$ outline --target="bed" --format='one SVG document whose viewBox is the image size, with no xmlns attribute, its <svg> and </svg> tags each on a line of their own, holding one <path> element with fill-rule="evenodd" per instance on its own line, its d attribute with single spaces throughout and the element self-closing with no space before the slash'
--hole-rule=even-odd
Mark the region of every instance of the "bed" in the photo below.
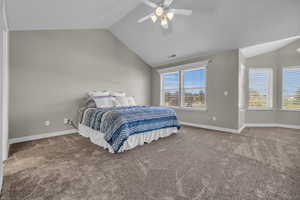
<svg viewBox="0 0 300 200">
<path fill-rule="evenodd" d="M 172 108 L 164 107 L 136 106 L 129 105 L 123 106 L 105 107 L 89 106 L 81 109 L 80 118 L 80 122 L 78 126 L 79 134 L 84 137 L 88 137 L 91 142 L 102 147 L 112 153 L 120 153 L 159 139 L 159 138 L 163 138 L 179 132 L 180 126 L 175 112 Z"/>
</svg>

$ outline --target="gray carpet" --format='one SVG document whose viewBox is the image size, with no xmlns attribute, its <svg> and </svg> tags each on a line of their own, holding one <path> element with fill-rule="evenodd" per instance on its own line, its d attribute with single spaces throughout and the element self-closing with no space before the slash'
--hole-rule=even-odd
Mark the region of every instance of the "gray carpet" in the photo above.
<svg viewBox="0 0 300 200">
<path fill-rule="evenodd" d="M 184 127 L 181 134 L 166 138 L 121 154 L 111 154 L 99 147 L 90 143 L 89 140 L 75 134 L 36 141 L 16 144 L 11 147 L 11 156 L 5 164 L 5 176 L 1 200 L 53 200 L 189 200 L 211 199 L 216 200 L 257 200 L 261 199 L 284 200 L 300 200 L 300 130 L 296 130 L 276 128 L 246 128 L 242 135 L 237 135 L 188 127 Z"/>
</svg>

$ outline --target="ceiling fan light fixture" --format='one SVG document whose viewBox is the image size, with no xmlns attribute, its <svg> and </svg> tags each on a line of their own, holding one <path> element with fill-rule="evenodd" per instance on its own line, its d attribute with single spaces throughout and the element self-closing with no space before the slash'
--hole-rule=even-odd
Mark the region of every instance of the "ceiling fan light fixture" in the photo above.
<svg viewBox="0 0 300 200">
<path fill-rule="evenodd" d="M 170 22 L 174 19 L 175 15 L 181 15 L 188 16 L 192 15 L 192 10 L 180 9 L 175 9 L 171 8 L 171 4 L 172 4 L 174 0 L 160 0 L 160 3 L 157 3 L 153 2 L 154 0 L 144 0 L 140 0 L 142 1 L 147 5 L 154 9 L 155 10 L 151 13 L 143 17 L 136 22 L 141 23 L 147 20 L 151 19 L 153 23 L 159 22 L 163 28 L 168 29 L 169 25 L 169 21 Z M 156 2 L 159 0 L 155 0 L 156 1 Z"/>
<path fill-rule="evenodd" d="M 164 26 L 168 24 L 167 17 L 163 15 L 162 17 L 161 15 L 161 25 Z"/>
<path fill-rule="evenodd" d="M 155 11 L 155 14 L 160 17 L 161 16 L 163 15 L 164 11 L 162 7 L 157 7 Z"/>
<path fill-rule="evenodd" d="M 151 19 L 153 22 L 154 24 L 157 20 L 157 16 L 156 15 L 152 15 L 151 18 Z"/>
<path fill-rule="evenodd" d="M 170 12 L 169 13 L 168 11 L 167 16 L 170 21 L 174 18 L 174 13 Z"/>
<path fill-rule="evenodd" d="M 166 26 L 168 24 L 167 20 L 162 20 L 161 23 L 162 26 Z"/>
</svg>

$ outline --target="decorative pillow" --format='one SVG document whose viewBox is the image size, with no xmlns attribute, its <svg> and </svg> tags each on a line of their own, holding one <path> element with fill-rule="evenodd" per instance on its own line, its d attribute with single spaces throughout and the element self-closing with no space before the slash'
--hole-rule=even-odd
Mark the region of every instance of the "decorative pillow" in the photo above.
<svg viewBox="0 0 300 200">
<path fill-rule="evenodd" d="M 121 96 L 123 97 L 115 97 L 116 106 L 121 107 L 136 106 L 136 103 L 134 97 L 125 97 Z"/>
<path fill-rule="evenodd" d="M 127 97 L 128 102 L 129 106 L 136 106 L 136 102 L 133 96 L 129 97 Z"/>
<path fill-rule="evenodd" d="M 114 107 L 115 105 L 114 98 L 110 96 L 107 96 L 103 97 L 94 97 L 93 100 L 95 101 L 97 108 L 99 108 Z"/>
<path fill-rule="evenodd" d="M 111 92 L 111 96 L 118 97 L 125 97 L 126 95 L 126 93 L 124 92 Z"/>
<path fill-rule="evenodd" d="M 101 97 L 108 96 L 111 94 L 107 91 L 92 91 L 88 92 L 88 95 L 91 97 Z"/>
<path fill-rule="evenodd" d="M 127 97 L 119 96 L 117 97 L 115 97 L 115 102 L 117 107 L 128 107 L 129 105 Z"/>
</svg>

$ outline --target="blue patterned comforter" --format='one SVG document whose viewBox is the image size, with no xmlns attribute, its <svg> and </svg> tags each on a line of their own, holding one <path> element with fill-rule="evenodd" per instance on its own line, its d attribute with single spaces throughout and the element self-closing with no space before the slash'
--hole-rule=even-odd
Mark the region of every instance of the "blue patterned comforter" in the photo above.
<svg viewBox="0 0 300 200">
<path fill-rule="evenodd" d="M 166 107 L 158 107 L 136 106 L 126 107 L 102 108 L 87 109 L 82 120 L 81 124 L 82 124 L 105 134 L 104 138 L 111 146 L 114 151 L 117 153 L 125 141 L 132 135 L 160 129 L 167 128 L 175 127 L 180 129 L 180 125 L 177 119 L 176 114 L 174 110 Z"/>
</svg>

